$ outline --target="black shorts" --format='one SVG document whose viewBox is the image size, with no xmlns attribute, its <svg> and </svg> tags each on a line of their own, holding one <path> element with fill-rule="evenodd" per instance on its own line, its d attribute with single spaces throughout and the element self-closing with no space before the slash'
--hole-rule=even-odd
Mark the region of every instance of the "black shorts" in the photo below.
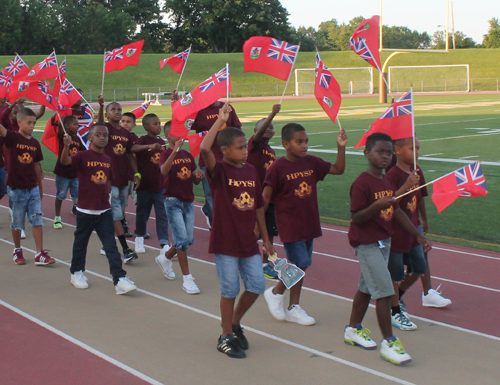
<svg viewBox="0 0 500 385">
<path fill-rule="evenodd" d="M 265 214 L 265 219 L 268 236 L 271 237 L 278 236 L 278 231 L 276 223 L 275 214 L 275 209 L 274 204 L 270 203 L 267 210 Z"/>
</svg>

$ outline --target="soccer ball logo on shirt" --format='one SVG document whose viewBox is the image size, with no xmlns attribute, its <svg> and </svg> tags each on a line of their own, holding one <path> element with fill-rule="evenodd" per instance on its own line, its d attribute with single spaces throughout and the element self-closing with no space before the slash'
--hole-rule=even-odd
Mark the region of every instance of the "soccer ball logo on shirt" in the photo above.
<svg viewBox="0 0 500 385">
<path fill-rule="evenodd" d="M 392 205 L 390 208 L 383 210 L 381 210 L 381 212 L 380 217 L 386 221 L 388 221 L 392 220 L 392 215 L 393 217 L 394 209 Z"/>
<path fill-rule="evenodd" d="M 414 195 L 411 201 L 407 203 L 407 208 L 410 212 L 414 213 L 416 211 L 417 207 L 417 199 Z"/>
<path fill-rule="evenodd" d="M 306 197 L 310 195 L 312 191 L 312 186 L 308 185 L 305 181 L 300 184 L 298 189 L 295 190 L 295 195 L 300 196 L 298 197 L 302 198 Z"/>
<path fill-rule="evenodd" d="M 24 153 L 20 156 L 18 156 L 19 162 L 23 164 L 28 164 L 32 163 L 33 159 L 29 153 Z"/>
<path fill-rule="evenodd" d="M 270 160 L 270 161 L 264 164 L 264 168 L 267 170 L 274 162 L 274 160 Z"/>
<path fill-rule="evenodd" d="M 254 198 L 251 198 L 250 194 L 248 192 L 245 192 L 241 193 L 239 198 L 234 198 L 233 203 L 239 210 L 243 211 L 250 210 L 253 208 L 254 204 Z"/>
<path fill-rule="evenodd" d="M 96 184 L 104 184 L 107 182 L 107 178 L 103 170 L 98 170 L 95 175 L 91 176 L 91 181 L 95 183 Z"/>
<path fill-rule="evenodd" d="M 180 171 L 177 173 L 177 177 L 182 180 L 186 180 L 190 178 L 191 176 L 191 170 L 190 170 L 186 167 L 182 167 Z"/>
<path fill-rule="evenodd" d="M 70 156 L 76 154 L 78 151 L 79 150 L 75 147 L 74 147 L 69 150 L 69 154 Z"/>
<path fill-rule="evenodd" d="M 153 164 L 157 164 L 159 163 L 160 153 L 158 152 L 154 154 L 150 159 L 150 160 Z"/>
<path fill-rule="evenodd" d="M 118 155 L 122 155 L 124 154 L 126 150 L 124 146 L 120 143 L 119 143 L 113 147 L 113 149 L 114 153 Z"/>
</svg>

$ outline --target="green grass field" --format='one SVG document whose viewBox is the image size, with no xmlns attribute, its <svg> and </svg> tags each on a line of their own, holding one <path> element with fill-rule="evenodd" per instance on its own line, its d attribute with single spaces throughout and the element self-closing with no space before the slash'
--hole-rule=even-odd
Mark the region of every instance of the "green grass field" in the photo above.
<svg viewBox="0 0 500 385">
<path fill-rule="evenodd" d="M 500 215 L 500 153 L 498 149 L 500 130 L 500 95 L 461 95 L 457 96 L 414 97 L 416 130 L 420 143 L 420 166 L 429 181 L 464 166 L 463 160 L 472 162 L 478 159 L 489 164 L 482 164 L 489 195 L 475 198 L 460 198 L 439 215 L 430 198 L 426 198 L 431 240 L 492 250 L 500 252 L 500 241 L 498 237 L 498 219 Z M 349 226 L 349 188 L 356 177 L 368 167 L 361 150 L 352 148 L 371 123 L 385 110 L 386 106 L 380 105 L 376 98 L 351 98 L 343 100 L 340 115 L 341 122 L 349 137 L 346 173 L 341 176 L 329 176 L 319 184 L 319 205 L 323 222 Z M 288 100 L 283 102 L 281 112 L 275 119 L 276 136 L 271 141 L 276 148 L 277 157 L 284 154 L 279 136 L 282 125 L 292 121 L 301 123 L 307 130 L 310 140 L 309 152 L 333 163 L 337 155 L 330 150 L 336 149 L 336 135 L 338 128 L 325 115 L 315 100 Z M 234 101 L 233 105 L 243 123 L 243 128 L 249 138 L 252 133 L 255 122 L 270 113 L 273 101 L 246 102 Z M 156 113 L 163 122 L 170 118 L 170 106 L 149 107 L 148 112 Z M 45 148 L 43 167 L 47 175 L 53 170 L 55 156 Z M 195 188 L 195 195 L 201 199 L 203 194 L 201 185 Z M 38 122 L 37 128 L 43 129 L 48 113 Z M 135 132 L 140 135 L 144 133 L 142 127 L 136 127 Z M 41 131 L 35 134 L 41 138 Z"/>
</svg>

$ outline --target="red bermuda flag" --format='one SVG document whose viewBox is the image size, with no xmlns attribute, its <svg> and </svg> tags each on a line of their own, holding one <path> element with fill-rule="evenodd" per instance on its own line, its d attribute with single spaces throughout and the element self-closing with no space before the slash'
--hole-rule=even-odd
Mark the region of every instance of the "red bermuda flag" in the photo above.
<svg viewBox="0 0 500 385">
<path fill-rule="evenodd" d="M 52 92 L 53 95 L 59 95 L 60 88 L 61 84 L 66 78 L 66 58 L 62 63 L 59 68 L 59 76 L 54 81 Z"/>
<path fill-rule="evenodd" d="M 182 119 L 177 118 L 176 114 L 173 111 L 172 118 L 170 134 L 177 137 L 181 138 L 186 139 L 197 115 L 197 111 L 194 111 L 186 117 Z"/>
<path fill-rule="evenodd" d="M 49 119 L 46 124 L 44 132 L 42 137 L 41 142 L 58 157 L 59 155 L 58 127 L 59 123 L 52 124 L 52 119 Z"/>
<path fill-rule="evenodd" d="M 81 95 L 67 79 L 65 79 L 61 86 L 59 93 L 59 102 L 63 107 L 70 108 L 83 97 Z"/>
<path fill-rule="evenodd" d="M 8 96 L 8 90 L 12 81 L 11 77 L 8 73 L 3 70 L 1 71 L 0 72 L 0 98 L 4 98 Z"/>
<path fill-rule="evenodd" d="M 339 84 L 325 65 L 321 61 L 319 53 L 316 53 L 315 84 L 314 93 L 318 102 L 333 122 L 335 122 L 341 103 L 341 90 Z"/>
<path fill-rule="evenodd" d="M 136 42 L 105 52 L 105 72 L 111 72 L 117 70 L 121 70 L 126 67 L 130 65 L 138 65 L 142 48 L 144 44 L 144 39 Z"/>
<path fill-rule="evenodd" d="M 357 28 L 352 35 L 349 42 L 351 49 L 357 54 L 380 72 L 381 72 L 381 64 L 379 54 L 379 25 L 380 17 L 376 15 L 371 18 L 364 20 Z"/>
<path fill-rule="evenodd" d="M 183 71 L 188 59 L 191 50 L 191 46 L 189 48 L 182 52 L 163 60 L 159 62 L 161 70 L 163 68 L 165 64 L 167 64 L 171 67 L 174 72 L 181 74 Z"/>
<path fill-rule="evenodd" d="M 4 72 L 7 72 L 14 80 L 17 79 L 21 78 L 27 75 L 30 71 L 30 69 L 22 59 L 19 55 L 16 54 L 15 58 L 10 62 L 4 70 Z"/>
<path fill-rule="evenodd" d="M 9 91 L 9 102 L 12 103 L 16 101 L 19 97 L 24 97 L 36 103 L 42 104 L 51 109 L 55 110 L 54 104 L 55 100 L 50 92 L 50 85 L 48 82 L 40 81 L 18 81 L 20 80 L 12 82 L 10 86 Z"/>
<path fill-rule="evenodd" d="M 209 131 L 204 131 L 202 132 L 190 135 L 187 136 L 187 140 L 189 141 L 189 145 L 190 151 L 194 159 L 195 158 L 200 154 L 200 148 L 201 144 L 208 132 Z"/>
<path fill-rule="evenodd" d="M 413 107 L 412 90 L 404 95 L 387 109 L 370 127 L 363 135 L 359 142 L 353 147 L 360 147 L 365 146 L 367 137 L 373 133 L 380 132 L 387 134 L 394 140 L 412 137 L 414 136 L 413 115 Z"/>
<path fill-rule="evenodd" d="M 59 69 L 56 55 L 54 50 L 48 57 L 41 62 L 34 66 L 27 76 L 24 80 L 30 79 L 31 80 L 37 80 L 42 81 L 47 79 L 51 79 L 55 78 L 59 76 Z"/>
<path fill-rule="evenodd" d="M 149 101 L 149 102 L 144 103 L 134 109 L 130 111 L 136 118 L 137 119 L 143 116 L 145 112 L 151 103 L 153 101 Z"/>
<path fill-rule="evenodd" d="M 292 45 L 285 41 L 281 41 L 271 37 L 255 36 L 246 41 L 243 48 L 244 58 L 244 72 L 251 72 L 251 71 L 263 73 L 286 81 L 290 75 L 300 47 L 297 45 Z"/>
<path fill-rule="evenodd" d="M 432 199 L 437 208 L 439 213 L 451 204 L 459 197 L 474 197 L 487 195 L 488 193 L 485 182 L 485 178 L 480 165 L 480 161 L 475 162 L 442 177 L 433 182 L 433 186 Z"/>
</svg>

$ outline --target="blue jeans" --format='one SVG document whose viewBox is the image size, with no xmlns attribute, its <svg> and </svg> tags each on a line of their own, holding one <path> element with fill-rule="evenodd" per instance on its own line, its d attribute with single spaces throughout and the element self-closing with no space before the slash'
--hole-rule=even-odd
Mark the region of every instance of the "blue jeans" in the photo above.
<svg viewBox="0 0 500 385">
<path fill-rule="evenodd" d="M 29 221 L 32 226 L 43 226 L 43 214 L 41 210 L 41 199 L 39 189 L 40 188 L 36 187 L 29 189 L 13 189 L 8 186 L 7 190 L 9 198 L 9 205 L 12 210 L 12 220 L 11 227 L 16 230 L 25 230 L 25 216 L 27 215 Z"/>
<path fill-rule="evenodd" d="M 124 211 L 127 206 L 128 200 L 128 186 L 123 187 L 119 187 L 111 186 L 111 208 L 113 217 L 113 221 L 120 221 L 124 219 L 123 214 Z"/>
<path fill-rule="evenodd" d="M 228 299 L 233 299 L 238 296 L 240 289 L 240 273 L 246 290 L 255 294 L 263 294 L 265 289 L 265 280 L 262 271 L 262 259 L 261 255 L 257 254 L 247 258 L 243 258 L 219 254 L 215 254 L 215 263 L 220 282 L 220 286 L 221 296 Z"/>
<path fill-rule="evenodd" d="M 116 285 L 119 279 L 126 276 L 126 272 L 122 267 L 122 260 L 116 244 L 115 236 L 115 232 L 111 210 L 108 210 L 99 215 L 92 215 L 81 212 L 77 210 L 76 220 L 77 224 L 74 236 L 73 255 L 70 270 L 72 274 L 78 271 L 84 271 L 88 244 L 91 234 L 95 230 L 102 244 L 108 260 L 114 284 Z"/>
<path fill-rule="evenodd" d="M 6 195 L 7 193 L 7 186 L 5 185 L 6 179 L 6 172 L 5 167 L 0 167 L 0 195 Z"/>
<path fill-rule="evenodd" d="M 193 233 L 194 229 L 194 202 L 183 202 L 174 197 L 168 197 L 164 199 L 165 211 L 169 221 L 174 241 L 174 248 L 179 251 L 185 251 L 194 243 L 194 237 Z"/>
<path fill-rule="evenodd" d="M 79 185 L 78 178 L 70 178 L 72 179 L 61 177 L 56 174 L 56 198 L 62 201 L 66 199 L 68 190 L 69 189 L 71 198 L 78 198 L 78 189 Z"/>
<path fill-rule="evenodd" d="M 146 233 L 146 227 L 153 205 L 155 210 L 156 222 L 156 230 L 160 245 L 168 244 L 169 239 L 168 232 L 168 228 L 169 222 L 163 204 L 163 191 L 153 191 L 139 190 L 137 193 L 136 220 L 136 226 L 135 235 L 142 238 Z"/>
<path fill-rule="evenodd" d="M 201 180 L 205 198 L 205 204 L 202 208 L 203 213 L 208 216 L 210 225 L 212 224 L 213 212 L 213 200 L 212 196 L 211 191 L 207 177 L 206 176 Z M 201 165 L 200 169 L 206 174 L 206 167 Z"/>
<path fill-rule="evenodd" d="M 284 246 L 288 260 L 295 265 L 300 268 L 311 266 L 312 262 L 313 243 L 313 239 L 308 240 L 294 242 L 284 243 Z"/>
</svg>

